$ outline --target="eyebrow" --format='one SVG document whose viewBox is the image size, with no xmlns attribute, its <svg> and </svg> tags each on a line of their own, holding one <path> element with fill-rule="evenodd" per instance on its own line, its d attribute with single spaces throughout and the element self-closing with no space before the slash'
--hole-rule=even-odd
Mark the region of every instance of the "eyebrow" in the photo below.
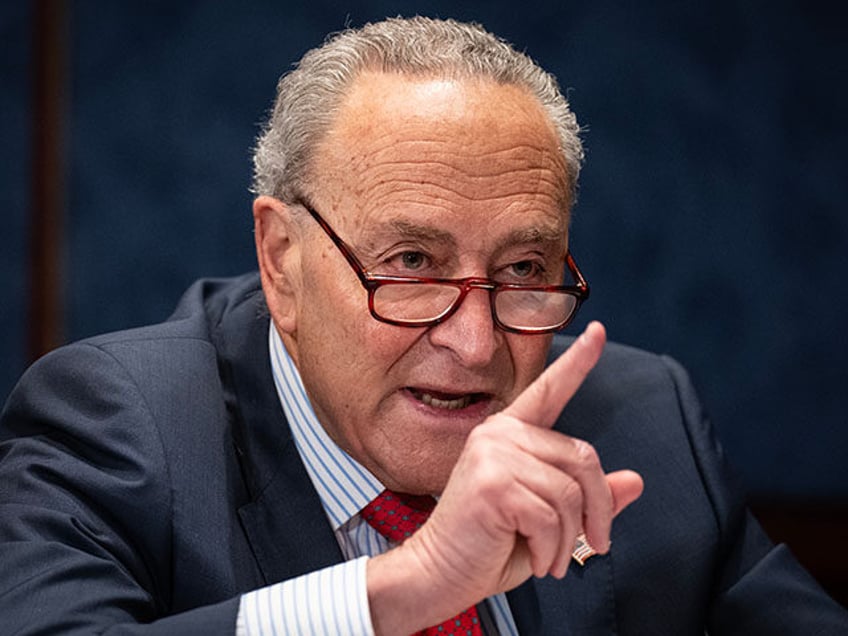
<svg viewBox="0 0 848 636">
<path fill-rule="evenodd" d="M 441 244 L 449 247 L 456 248 L 456 241 L 453 235 L 449 232 L 427 225 L 418 224 L 405 219 L 394 219 L 389 222 L 388 226 L 376 231 L 367 243 L 374 243 L 382 235 L 393 233 L 403 238 Z"/>
<path fill-rule="evenodd" d="M 547 225 L 517 228 L 498 241 L 495 247 L 499 250 L 518 245 L 533 245 L 558 246 L 562 244 L 565 239 L 566 232 L 561 228 Z M 440 244 L 450 248 L 457 249 L 457 243 L 453 234 L 432 226 L 415 223 L 406 219 L 395 219 L 390 221 L 388 225 L 390 230 L 405 238 Z M 372 237 L 371 243 L 377 237 Z"/>
<path fill-rule="evenodd" d="M 548 225 L 534 226 L 514 229 L 497 243 L 497 249 L 501 249 L 512 246 L 519 245 L 534 245 L 557 246 L 562 244 L 565 240 L 566 232 L 561 228 Z"/>
<path fill-rule="evenodd" d="M 404 219 L 396 219 L 391 222 L 391 225 L 396 232 L 404 236 L 434 242 L 455 245 L 456 243 L 454 236 L 449 232 L 430 226 L 416 224 Z"/>
</svg>

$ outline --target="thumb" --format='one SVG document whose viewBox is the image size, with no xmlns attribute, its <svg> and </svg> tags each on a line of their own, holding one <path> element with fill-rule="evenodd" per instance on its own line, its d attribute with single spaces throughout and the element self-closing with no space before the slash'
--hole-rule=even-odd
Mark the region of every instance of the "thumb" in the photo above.
<svg viewBox="0 0 848 636">
<path fill-rule="evenodd" d="M 644 483 L 642 477 L 637 473 L 631 470 L 620 470 L 606 475 L 607 482 L 611 491 L 613 499 L 613 514 L 617 515 L 625 508 L 641 496 L 644 488 Z"/>
</svg>

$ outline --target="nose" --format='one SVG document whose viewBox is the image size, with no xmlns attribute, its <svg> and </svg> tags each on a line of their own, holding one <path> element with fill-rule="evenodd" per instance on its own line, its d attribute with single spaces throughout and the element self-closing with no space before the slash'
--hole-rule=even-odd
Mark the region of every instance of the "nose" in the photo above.
<svg viewBox="0 0 848 636">
<path fill-rule="evenodd" d="M 504 334 L 493 323 L 489 291 L 477 288 L 470 291 L 453 315 L 443 322 L 430 328 L 429 339 L 433 345 L 451 350 L 461 363 L 468 368 L 483 367 L 490 363 L 503 341 Z"/>
</svg>

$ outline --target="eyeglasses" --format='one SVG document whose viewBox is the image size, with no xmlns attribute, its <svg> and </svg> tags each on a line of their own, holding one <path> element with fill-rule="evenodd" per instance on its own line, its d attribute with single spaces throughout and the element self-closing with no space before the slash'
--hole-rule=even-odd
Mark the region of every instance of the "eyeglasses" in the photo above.
<svg viewBox="0 0 848 636">
<path fill-rule="evenodd" d="M 441 323 L 454 314 L 472 289 L 483 289 L 489 292 L 491 311 L 494 324 L 506 332 L 522 334 L 539 334 L 550 333 L 563 328 L 572 320 L 580 305 L 589 295 L 589 287 L 570 253 L 566 253 L 566 265 L 577 284 L 573 286 L 504 284 L 486 278 L 472 277 L 458 279 L 390 276 L 373 274 L 367 271 L 349 247 L 332 229 L 316 210 L 301 200 L 302 205 L 338 248 L 356 274 L 368 294 L 369 311 L 376 320 L 389 324 L 406 327 L 427 327 Z"/>
</svg>

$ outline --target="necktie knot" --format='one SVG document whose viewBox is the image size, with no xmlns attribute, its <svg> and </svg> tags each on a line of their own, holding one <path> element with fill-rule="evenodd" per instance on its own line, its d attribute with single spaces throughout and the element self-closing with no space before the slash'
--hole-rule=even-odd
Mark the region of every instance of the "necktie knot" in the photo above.
<svg viewBox="0 0 848 636">
<path fill-rule="evenodd" d="M 436 504 L 435 499 L 429 496 L 412 495 L 385 490 L 363 508 L 361 515 L 367 522 L 383 536 L 394 542 L 401 542 L 413 534 L 425 523 Z"/>
</svg>

